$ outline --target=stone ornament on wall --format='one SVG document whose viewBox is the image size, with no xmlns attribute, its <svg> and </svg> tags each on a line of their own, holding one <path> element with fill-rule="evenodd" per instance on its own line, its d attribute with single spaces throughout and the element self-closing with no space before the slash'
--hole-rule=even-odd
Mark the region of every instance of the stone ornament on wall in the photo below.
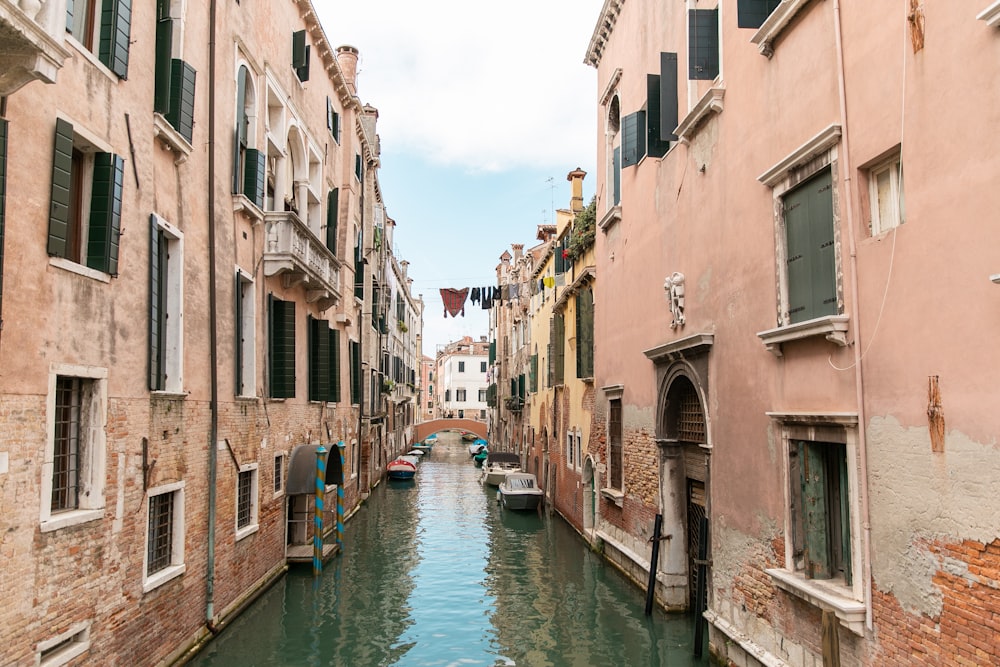
<svg viewBox="0 0 1000 667">
<path fill-rule="evenodd" d="M 674 272 L 665 279 L 664 286 L 665 294 L 669 303 L 672 316 L 671 329 L 676 329 L 683 326 L 685 322 L 684 310 L 685 306 L 684 285 L 685 278 L 683 274 L 679 272 Z"/>
</svg>

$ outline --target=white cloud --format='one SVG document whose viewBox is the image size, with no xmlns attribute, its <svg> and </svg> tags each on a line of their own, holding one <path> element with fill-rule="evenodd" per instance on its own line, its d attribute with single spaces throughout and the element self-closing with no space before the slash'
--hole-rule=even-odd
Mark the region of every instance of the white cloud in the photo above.
<svg viewBox="0 0 1000 667">
<path fill-rule="evenodd" d="M 360 49 L 358 92 L 362 100 L 380 109 L 379 130 L 384 146 L 392 146 L 392 150 L 424 155 L 428 161 L 478 171 L 495 171 L 531 165 L 563 167 L 583 152 L 592 153 L 595 140 L 596 72 L 582 62 L 603 0 L 509 0 L 505 2 L 453 0 L 419 3 L 408 0 L 373 0 L 342 2 L 314 0 L 332 46 L 350 44 Z"/>
</svg>

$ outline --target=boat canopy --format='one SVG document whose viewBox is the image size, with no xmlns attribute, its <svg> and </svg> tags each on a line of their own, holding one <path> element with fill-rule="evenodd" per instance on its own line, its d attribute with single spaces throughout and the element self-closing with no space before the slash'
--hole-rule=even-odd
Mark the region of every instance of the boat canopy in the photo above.
<svg viewBox="0 0 1000 667">
<path fill-rule="evenodd" d="M 489 452 L 486 460 L 487 464 L 520 464 L 520 457 L 518 454 L 511 452 Z"/>
<path fill-rule="evenodd" d="M 314 494 L 316 486 L 316 463 L 318 444 L 303 444 L 297 446 L 293 449 L 289 458 L 286 494 L 291 495 Z M 342 483 L 343 479 L 340 456 L 337 445 L 334 443 L 323 445 L 327 451 L 324 455 L 325 473 L 325 482 L 327 486 Z"/>
</svg>

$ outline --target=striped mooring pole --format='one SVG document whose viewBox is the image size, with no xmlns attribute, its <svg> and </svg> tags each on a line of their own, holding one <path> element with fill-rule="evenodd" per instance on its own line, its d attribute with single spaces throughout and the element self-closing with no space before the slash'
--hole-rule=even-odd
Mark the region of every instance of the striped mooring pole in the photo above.
<svg viewBox="0 0 1000 667">
<path fill-rule="evenodd" d="M 344 492 L 343 473 L 345 465 L 345 442 L 342 440 L 337 443 L 338 452 L 340 457 L 340 469 L 342 472 L 342 476 L 337 486 L 337 506 L 336 529 L 336 541 L 338 548 L 338 553 L 342 551 L 343 544 L 344 518 Z"/>
<path fill-rule="evenodd" d="M 313 547 L 313 576 L 318 576 L 322 573 L 323 559 L 323 517 L 325 486 L 326 448 L 321 444 L 316 451 L 316 468 L 314 526 Z"/>
</svg>

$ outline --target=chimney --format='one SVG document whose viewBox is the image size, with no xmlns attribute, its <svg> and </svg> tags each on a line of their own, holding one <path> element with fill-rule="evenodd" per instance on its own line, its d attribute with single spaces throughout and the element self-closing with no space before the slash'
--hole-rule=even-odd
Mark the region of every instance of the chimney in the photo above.
<svg viewBox="0 0 1000 667">
<path fill-rule="evenodd" d="M 524 244 L 512 244 L 512 248 L 514 251 L 514 259 L 515 263 L 520 261 L 523 256 L 523 252 Z"/>
<path fill-rule="evenodd" d="M 362 109 L 361 121 L 367 135 L 372 144 L 372 149 L 375 156 L 380 156 L 380 150 L 379 139 L 376 130 L 377 122 L 379 114 L 377 108 L 369 104 L 365 104 Z"/>
<path fill-rule="evenodd" d="M 567 176 L 567 180 L 571 182 L 571 209 L 574 214 L 582 211 L 583 207 L 582 184 L 583 180 L 587 173 L 578 167 L 576 170 L 570 172 Z"/>
<path fill-rule="evenodd" d="M 347 45 L 343 45 L 337 48 L 337 57 L 338 63 L 343 73 L 349 91 L 352 96 L 357 95 L 357 65 L 359 52 L 357 48 Z"/>
</svg>

